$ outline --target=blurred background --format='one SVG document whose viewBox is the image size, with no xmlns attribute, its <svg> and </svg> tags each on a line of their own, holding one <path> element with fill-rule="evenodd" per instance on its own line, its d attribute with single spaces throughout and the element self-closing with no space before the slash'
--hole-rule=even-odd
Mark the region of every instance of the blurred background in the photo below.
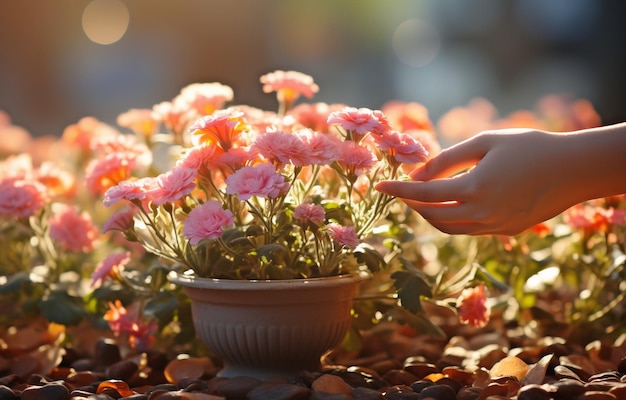
<svg viewBox="0 0 626 400">
<path fill-rule="evenodd" d="M 259 76 L 276 69 L 292 69 L 312 75 L 321 90 L 313 100 L 357 106 L 376 108 L 391 100 L 416 101 L 426 106 L 433 122 L 453 107 L 466 105 L 473 98 L 482 97 L 493 103 L 500 114 L 531 108 L 545 94 L 559 93 L 590 100 L 605 124 L 626 121 L 626 2 L 619 0 L 321 0 L 310 1 L 268 0 L 23 0 L 2 2 L 0 6 L 0 108 L 34 136 L 60 135 L 65 127 L 88 115 L 114 125 L 117 115 L 131 108 L 149 108 L 162 101 L 171 100 L 183 86 L 195 82 L 220 82 L 233 87 L 236 102 L 275 110 L 275 96 L 262 93 Z"/>
</svg>

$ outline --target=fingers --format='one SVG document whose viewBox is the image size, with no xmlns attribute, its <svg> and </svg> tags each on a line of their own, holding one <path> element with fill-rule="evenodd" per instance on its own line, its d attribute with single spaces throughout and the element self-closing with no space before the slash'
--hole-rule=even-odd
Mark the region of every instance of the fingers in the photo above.
<svg viewBox="0 0 626 400">
<path fill-rule="evenodd" d="M 473 166 L 484 157 L 489 149 L 488 136 L 484 135 L 477 135 L 465 141 L 443 150 L 424 165 L 411 172 L 410 177 L 414 180 L 428 180 L 451 176 Z"/>
<path fill-rule="evenodd" d="M 402 199 L 406 201 L 412 200 L 412 201 L 428 203 L 453 202 L 462 202 L 466 200 L 466 186 L 461 176 L 454 178 L 447 178 L 431 181 L 424 182 L 416 181 L 381 181 L 375 187 L 375 189 L 382 192 Z"/>
</svg>

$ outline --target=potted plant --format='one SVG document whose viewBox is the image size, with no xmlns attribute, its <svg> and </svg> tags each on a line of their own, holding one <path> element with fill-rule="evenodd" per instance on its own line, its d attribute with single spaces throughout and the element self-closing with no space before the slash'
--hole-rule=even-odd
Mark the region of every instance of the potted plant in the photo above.
<svg viewBox="0 0 626 400">
<path fill-rule="evenodd" d="M 223 107 L 233 94 L 221 83 L 187 87 L 174 102 L 158 104 L 153 110 L 175 135 L 168 149 L 176 154 L 169 167 L 156 176 L 130 177 L 110 187 L 103 196 L 106 207 L 125 202 L 132 207 L 114 215 L 104 229 L 122 231 L 127 239 L 137 242 L 171 268 L 170 281 L 185 288 L 192 301 L 195 327 L 209 348 L 226 363 L 222 375 L 250 374 L 259 375 L 316 367 L 322 354 L 340 343 L 350 326 L 352 301 L 361 279 L 384 268 L 399 249 L 387 249 L 375 233 L 387 217 L 389 226 L 395 218 L 389 213 L 393 198 L 372 189 L 378 180 L 401 178 L 404 168 L 427 160 L 428 150 L 412 135 L 395 131 L 381 111 L 343 106 L 314 105 L 305 110 L 292 108 L 299 95 L 310 97 L 319 89 L 310 76 L 292 71 L 276 71 L 260 78 L 265 92 L 276 92 L 280 107 L 276 114 L 245 106 Z M 294 315 L 277 308 L 289 304 Z M 397 203 L 396 215 L 405 210 Z M 250 300 L 244 298 L 250 294 L 257 295 Z M 234 319 L 240 311 L 243 319 Z"/>
</svg>

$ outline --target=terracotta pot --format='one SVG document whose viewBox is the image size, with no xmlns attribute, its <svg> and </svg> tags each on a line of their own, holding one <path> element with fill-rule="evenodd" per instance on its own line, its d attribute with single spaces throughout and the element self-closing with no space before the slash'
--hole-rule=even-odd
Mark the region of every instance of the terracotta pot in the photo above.
<svg viewBox="0 0 626 400">
<path fill-rule="evenodd" d="M 313 371 L 319 369 L 321 356 L 341 343 L 351 324 L 350 312 L 361 278 L 350 276 L 289 280 L 250 281 L 212 279 L 181 275 L 169 278 L 174 283 L 182 286 L 191 300 L 194 323 L 197 333 L 210 350 L 223 361 L 224 365 L 218 376 L 228 377 L 245 375 L 263 379 L 276 375 L 292 375 L 303 370 Z"/>
</svg>

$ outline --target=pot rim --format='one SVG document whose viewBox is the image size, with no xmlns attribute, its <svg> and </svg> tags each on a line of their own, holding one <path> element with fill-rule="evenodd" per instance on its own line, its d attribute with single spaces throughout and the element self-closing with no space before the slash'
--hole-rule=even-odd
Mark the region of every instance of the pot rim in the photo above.
<svg viewBox="0 0 626 400">
<path fill-rule="evenodd" d="M 218 289 L 252 289 L 269 288 L 273 290 L 289 289 L 293 290 L 295 286 L 304 289 L 308 287 L 321 286 L 339 286 L 352 283 L 357 284 L 370 278 L 366 275 L 348 274 L 325 277 L 294 279 L 243 280 L 198 277 L 193 274 L 179 273 L 172 271 L 166 276 L 170 282 L 177 285 L 200 288 L 207 287 Z"/>
</svg>

